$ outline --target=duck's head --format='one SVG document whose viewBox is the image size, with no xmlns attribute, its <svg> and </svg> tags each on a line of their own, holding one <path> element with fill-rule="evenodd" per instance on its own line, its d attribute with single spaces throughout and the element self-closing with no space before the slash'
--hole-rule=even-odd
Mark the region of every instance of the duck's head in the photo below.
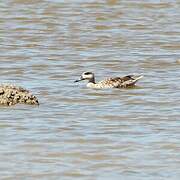
<svg viewBox="0 0 180 180">
<path fill-rule="evenodd" d="M 84 80 L 89 80 L 89 81 L 93 80 L 94 82 L 94 74 L 91 72 L 83 72 L 81 76 L 80 75 L 80 79 L 79 79 L 74 82 L 78 82 Z"/>
</svg>

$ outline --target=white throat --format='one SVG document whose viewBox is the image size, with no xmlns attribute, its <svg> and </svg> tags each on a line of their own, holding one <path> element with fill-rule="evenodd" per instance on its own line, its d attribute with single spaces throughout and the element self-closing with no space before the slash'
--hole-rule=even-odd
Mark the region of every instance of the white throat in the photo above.
<svg viewBox="0 0 180 180">
<path fill-rule="evenodd" d="M 89 82 L 87 84 L 88 89 L 89 88 L 95 88 L 95 83 Z"/>
</svg>

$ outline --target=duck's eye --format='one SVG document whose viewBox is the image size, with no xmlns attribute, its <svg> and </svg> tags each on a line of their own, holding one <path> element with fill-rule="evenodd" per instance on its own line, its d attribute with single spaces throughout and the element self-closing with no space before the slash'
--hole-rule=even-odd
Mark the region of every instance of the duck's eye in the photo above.
<svg viewBox="0 0 180 180">
<path fill-rule="evenodd" d="M 85 72 L 84 75 L 89 75 L 93 73 L 90 72 Z"/>
</svg>

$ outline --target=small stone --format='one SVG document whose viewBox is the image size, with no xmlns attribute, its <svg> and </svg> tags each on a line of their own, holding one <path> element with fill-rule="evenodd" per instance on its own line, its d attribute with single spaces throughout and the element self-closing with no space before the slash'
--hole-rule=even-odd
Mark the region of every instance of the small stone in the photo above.
<svg viewBox="0 0 180 180">
<path fill-rule="evenodd" d="M 11 85 L 0 85 L 0 105 L 4 105 L 9 106 L 19 103 L 30 104 L 35 105 L 39 105 L 38 101 L 36 97 L 29 93 L 29 91 L 20 87 L 18 87 Z"/>
</svg>

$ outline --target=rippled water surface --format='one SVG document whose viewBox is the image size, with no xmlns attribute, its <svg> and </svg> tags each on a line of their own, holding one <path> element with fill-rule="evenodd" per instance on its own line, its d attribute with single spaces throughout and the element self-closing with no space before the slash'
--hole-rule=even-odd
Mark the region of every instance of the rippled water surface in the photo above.
<svg viewBox="0 0 180 180">
<path fill-rule="evenodd" d="M 109 180 L 130 179 L 134 180 L 147 179 L 158 180 L 171 179 L 180 179 L 180 47 L 180 4 L 178 0 L 167 0 L 163 1 L 153 0 L 144 1 L 140 0 L 66 0 L 5 0 L 0 2 L 0 69 L 1 83 L 13 83 L 30 89 L 39 99 L 40 107 L 20 105 L 9 107 L 0 107 L 0 179 L 48 179 Z M 138 83 L 138 87 L 131 89 L 95 90 L 86 88 L 84 81 L 76 84 L 72 82 L 77 79 L 83 71 L 94 71 L 97 81 L 107 77 L 121 76 L 129 74 L 143 74 L 144 78 Z"/>
</svg>

